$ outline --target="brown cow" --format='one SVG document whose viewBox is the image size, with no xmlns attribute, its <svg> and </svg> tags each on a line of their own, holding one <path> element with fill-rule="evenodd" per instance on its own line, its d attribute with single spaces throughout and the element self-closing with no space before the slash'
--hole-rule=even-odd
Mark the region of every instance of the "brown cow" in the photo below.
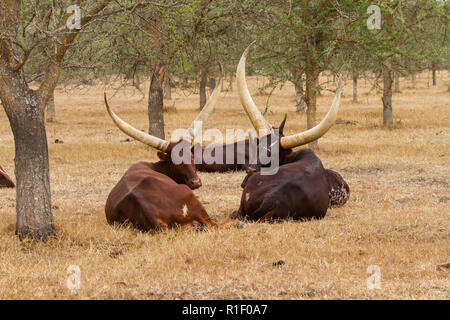
<svg viewBox="0 0 450 320">
<path fill-rule="evenodd" d="M 246 140 L 228 144 L 212 144 L 207 146 L 203 146 L 201 154 L 202 158 L 196 161 L 196 170 L 203 172 L 217 172 L 238 171 L 242 170 L 247 171 L 249 168 L 249 139 L 244 139 Z M 221 163 L 214 162 L 215 156 L 219 151 L 222 155 L 222 159 Z M 227 154 L 231 154 L 233 158 L 233 162 L 227 164 Z M 243 148 L 239 146 L 240 142 L 244 144 Z M 212 159 L 207 159 L 210 155 Z M 204 155 L 208 153 L 208 156 Z M 240 159 L 243 161 L 238 161 Z"/>
<path fill-rule="evenodd" d="M 14 188 L 15 186 L 14 182 L 11 179 L 6 173 L 2 167 L 0 165 L 0 188 Z"/>
<path fill-rule="evenodd" d="M 329 205 L 341 205 L 347 201 L 349 193 L 348 186 L 341 176 L 333 171 L 324 169 L 320 160 L 311 149 L 303 149 L 292 153 L 292 148 L 309 143 L 316 140 L 328 131 L 335 121 L 339 107 L 342 88 L 342 81 L 340 77 L 335 98 L 327 115 L 317 126 L 304 132 L 286 137 L 282 131 L 276 132 L 264 118 L 254 103 L 249 93 L 245 79 L 245 61 L 250 45 L 242 56 L 238 66 L 237 77 L 238 89 L 242 104 L 257 132 L 265 138 L 270 140 L 270 146 L 266 149 L 269 154 L 273 152 L 275 144 L 278 148 L 279 168 L 275 174 L 264 175 L 259 171 L 263 166 L 259 163 L 252 165 L 242 185 L 244 187 L 239 210 L 233 213 L 230 217 L 245 218 L 253 220 L 280 219 L 288 218 L 299 219 L 324 218 Z M 285 118 L 280 128 L 284 128 Z"/>
<path fill-rule="evenodd" d="M 240 222 L 231 219 L 219 224 L 210 217 L 201 203 L 187 185 L 175 181 L 167 169 L 170 160 L 163 160 L 156 163 L 139 162 L 132 165 L 110 193 L 107 200 L 105 210 L 108 223 L 112 224 L 116 223 L 121 224 L 128 222 L 141 231 L 160 230 L 176 226 L 191 225 L 196 222 L 205 227 L 241 226 Z M 189 173 L 195 173 L 193 165 Z"/>
<path fill-rule="evenodd" d="M 250 149 L 250 143 L 248 138 L 244 140 L 228 144 L 212 144 L 202 148 L 202 153 L 201 151 L 202 158 L 200 161 L 196 161 L 196 168 L 198 171 L 211 172 L 217 172 L 238 171 L 242 170 L 247 172 L 253 170 L 254 166 L 251 162 Z M 281 161 L 291 153 L 292 153 L 292 149 L 281 150 L 280 159 Z M 278 128 L 273 128 L 278 130 L 281 136 L 286 120 L 286 116 Z M 222 154 L 221 163 L 214 162 L 217 151 Z M 232 162 L 227 163 L 227 154 L 232 156 Z M 269 146 L 270 145 L 272 136 L 267 136 Z M 256 147 L 255 154 L 256 160 L 259 153 Z M 256 138 L 256 144 L 258 144 L 258 139 Z M 197 144 L 195 148 L 199 148 Z M 211 160 L 207 158 L 211 156 Z"/>
<path fill-rule="evenodd" d="M 188 129 L 184 138 L 175 144 L 145 133 L 134 128 L 119 118 L 109 107 L 105 96 L 105 102 L 107 110 L 114 122 L 123 132 L 141 142 L 159 150 L 158 155 L 161 161 L 155 163 L 139 162 L 132 165 L 109 194 L 105 208 L 105 212 L 108 223 L 115 224 L 131 223 L 135 228 L 145 231 L 154 230 L 160 230 L 180 225 L 191 225 L 198 222 L 201 226 L 241 226 L 241 222 L 234 220 L 228 220 L 219 224 L 211 219 L 201 203 L 190 189 L 195 189 L 201 186 L 201 181 L 197 175 L 193 161 L 193 155 L 190 150 L 191 142 L 194 138 L 195 130 Z M 219 96 L 220 84 L 223 78 L 222 73 L 219 82 L 202 111 L 195 120 L 204 120 L 209 114 Z M 188 156 L 190 160 L 187 164 L 180 161 L 184 156 Z"/>
<path fill-rule="evenodd" d="M 329 195 L 329 208 L 336 207 L 342 207 L 348 200 L 350 195 L 350 191 L 349 187 L 347 183 L 340 174 L 334 171 L 329 169 L 325 169 L 325 174 L 330 188 Z M 305 152 L 304 153 L 305 148 L 297 151 L 286 154 L 280 154 L 280 161 L 279 165 L 281 166 L 299 161 L 303 159 Z M 247 170 L 247 175 L 240 186 L 244 189 L 247 184 L 248 180 L 252 174 L 259 171 L 262 165 L 258 163 L 250 166 Z M 282 131 L 280 131 L 280 135 L 282 135 Z M 256 139 L 254 143 L 258 143 Z M 283 126 L 285 121 L 283 120 Z"/>
<path fill-rule="evenodd" d="M 282 165 L 275 175 L 262 175 L 257 171 L 249 177 L 244 187 L 239 210 L 231 215 L 235 218 L 247 218 L 254 221 L 276 219 L 283 219 L 306 220 L 314 218 L 320 219 L 324 217 L 329 206 L 340 206 L 348 197 L 349 191 L 348 186 L 342 178 L 333 171 L 324 169 L 322 163 L 312 150 L 306 148 L 298 151 L 297 161 Z"/>
</svg>

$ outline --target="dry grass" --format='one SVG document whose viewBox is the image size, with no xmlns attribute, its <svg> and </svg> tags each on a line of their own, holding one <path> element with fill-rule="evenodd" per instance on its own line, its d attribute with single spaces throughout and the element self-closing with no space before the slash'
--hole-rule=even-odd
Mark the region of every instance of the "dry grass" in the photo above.
<svg viewBox="0 0 450 320">
<path fill-rule="evenodd" d="M 53 203 L 58 237 L 46 243 L 20 243 L 14 235 L 15 211 L 15 190 L 0 190 L 0 298 L 16 299 L 45 298 L 206 299 L 320 299 L 324 298 L 401 299 L 449 299 L 449 269 L 437 270 L 436 266 L 450 262 L 449 249 L 449 188 L 450 95 L 444 83 L 448 75 L 443 75 L 437 88 L 428 88 L 425 73 L 419 80 L 417 89 L 407 89 L 412 84 L 402 81 L 403 92 L 394 96 L 394 125 L 385 129 L 381 124 L 381 103 L 379 94 L 363 95 L 371 86 L 361 81 L 360 103 L 351 103 L 351 82 L 347 84 L 338 122 L 320 142 L 318 154 L 326 167 L 339 171 L 351 187 L 351 199 L 343 208 L 329 210 L 324 220 L 298 223 L 249 223 L 244 229 L 212 230 L 201 232 L 175 230 L 158 234 L 144 234 L 131 229 L 110 227 L 105 221 L 104 206 L 108 193 L 131 163 L 141 160 L 156 161 L 155 152 L 135 142 L 120 143 L 125 137 L 107 117 L 102 100 L 102 88 L 90 88 L 68 93 L 57 91 L 56 98 L 58 122 L 48 125 Z M 239 205 L 243 173 L 212 174 L 200 173 L 204 186 L 195 192 L 215 219 L 222 220 Z M 219 105 L 206 127 L 249 129 L 250 124 L 241 107 L 236 92 L 222 94 Z M 268 119 L 276 126 L 288 112 L 287 134 L 305 129 L 305 116 L 294 112 L 293 88 L 287 86 L 272 97 Z M 145 100 L 140 100 L 140 95 L 127 88 L 110 100 L 115 111 L 138 128 L 147 129 Z M 186 126 L 195 117 L 198 98 L 177 92 L 175 96 L 177 112 L 166 113 L 167 132 Z M 13 177 L 13 139 L 5 114 L 0 110 L 0 163 Z M 81 267 L 81 289 L 73 293 L 66 288 L 67 268 L 70 264 Z M 381 270 L 381 289 L 368 290 L 366 283 L 368 265 L 378 265 Z M 331 102 L 332 94 L 326 91 L 319 99 L 319 117 L 323 116 Z M 256 103 L 262 108 L 268 97 L 255 95 Z M 256 79 L 251 79 L 251 91 L 256 92 Z M 279 260 L 286 262 L 280 266 L 272 265 Z M 64 144 L 54 144 L 55 139 L 63 140 Z"/>
</svg>

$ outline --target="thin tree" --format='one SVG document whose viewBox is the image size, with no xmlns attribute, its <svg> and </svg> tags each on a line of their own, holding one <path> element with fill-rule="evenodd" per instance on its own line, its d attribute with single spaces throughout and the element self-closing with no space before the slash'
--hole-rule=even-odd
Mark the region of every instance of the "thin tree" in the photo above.
<svg viewBox="0 0 450 320">
<path fill-rule="evenodd" d="M 34 21 L 36 15 L 24 13 L 37 9 L 29 3 L 17 0 L 0 1 L 0 99 L 7 115 L 14 136 L 15 148 L 15 173 L 17 182 L 16 195 L 16 213 L 17 217 L 16 232 L 20 238 L 29 237 L 40 239 L 45 239 L 54 234 L 54 222 L 52 212 L 49 173 L 49 162 L 44 109 L 50 99 L 57 84 L 65 54 L 78 34 L 78 30 L 68 30 L 65 22 L 71 15 L 63 13 L 60 17 L 59 24 L 63 29 L 56 31 L 44 20 Z M 37 90 L 32 90 L 27 83 L 25 74 L 24 67 L 34 48 L 43 43 L 47 44 L 46 50 L 54 52 L 44 70 L 43 80 Z M 24 16 L 28 18 L 29 24 L 33 24 L 35 37 L 32 45 L 28 47 L 22 44 L 23 34 L 19 34 L 18 30 Z M 89 23 L 108 5 L 109 1 L 100 1 L 92 5 L 80 22 L 81 28 Z M 27 28 L 23 28 L 25 34 Z"/>
</svg>

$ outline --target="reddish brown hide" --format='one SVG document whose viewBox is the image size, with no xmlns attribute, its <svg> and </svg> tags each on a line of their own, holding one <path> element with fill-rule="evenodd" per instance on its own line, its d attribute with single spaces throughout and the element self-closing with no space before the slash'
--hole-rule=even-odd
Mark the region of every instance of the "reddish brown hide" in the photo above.
<svg viewBox="0 0 450 320">
<path fill-rule="evenodd" d="M 175 182 L 166 169 L 166 165 L 161 162 L 155 163 L 139 162 L 132 165 L 111 192 L 107 200 L 105 211 L 108 223 L 112 224 L 116 223 L 121 224 L 128 222 L 138 229 L 145 231 L 154 230 L 161 230 L 176 226 L 191 225 L 196 222 L 203 226 L 209 227 L 242 226 L 238 220 L 228 220 L 220 224 L 211 219 L 203 206 L 188 186 Z"/>
<path fill-rule="evenodd" d="M 11 179 L 6 173 L 2 167 L 0 165 L 0 188 L 14 188 L 15 186 L 14 182 Z"/>
</svg>

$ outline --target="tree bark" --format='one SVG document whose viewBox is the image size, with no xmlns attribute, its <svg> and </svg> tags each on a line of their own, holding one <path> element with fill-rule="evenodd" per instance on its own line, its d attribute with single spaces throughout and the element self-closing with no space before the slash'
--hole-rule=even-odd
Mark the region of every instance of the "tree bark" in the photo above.
<svg viewBox="0 0 450 320">
<path fill-rule="evenodd" d="M 15 174 L 17 183 L 16 188 L 16 233 L 20 239 L 27 237 L 44 240 L 54 234 L 54 222 L 52 213 L 49 174 L 48 147 L 45 127 L 44 108 L 37 94 L 28 88 L 22 71 L 18 74 L 10 71 L 4 64 L 0 66 L 5 76 L 0 77 L 0 97 L 12 129 L 15 143 Z"/>
<path fill-rule="evenodd" d="M 436 69 L 437 69 L 436 67 L 436 63 L 433 62 L 432 65 L 432 82 L 433 86 L 436 86 L 437 84 Z"/>
<path fill-rule="evenodd" d="M 411 73 L 412 81 L 413 88 L 415 89 L 417 85 L 416 73 L 416 69 L 414 65 L 413 65 Z"/>
<path fill-rule="evenodd" d="M 233 90 L 233 72 L 230 72 L 229 83 L 229 91 L 232 92 Z"/>
<path fill-rule="evenodd" d="M 393 123 L 392 106 L 392 90 L 393 78 L 392 61 L 392 57 L 388 57 L 382 64 L 383 86 L 383 94 L 382 98 L 383 108 L 383 124 L 385 125 Z M 390 12 L 386 10 L 385 15 L 385 24 L 388 32 L 392 32 L 392 16 Z M 391 44 L 389 41 L 388 43 L 389 47 Z"/>
<path fill-rule="evenodd" d="M 300 80 L 294 81 L 294 85 L 296 94 L 296 112 L 305 112 L 306 110 L 306 108 L 304 98 L 304 94 L 303 83 L 301 79 Z"/>
<path fill-rule="evenodd" d="M 171 100 L 172 99 L 171 94 L 171 86 L 170 79 L 166 73 L 166 76 L 164 78 L 164 90 L 165 96 L 167 100 Z"/>
<path fill-rule="evenodd" d="M 54 89 L 51 93 L 51 95 L 46 105 L 46 118 L 47 122 L 54 122 L 56 117 L 55 116 L 55 110 L 54 93 Z"/>
<path fill-rule="evenodd" d="M 206 97 L 206 89 L 208 72 L 206 70 L 202 70 L 200 76 L 199 90 L 200 92 L 200 109 L 203 109 L 204 105 L 205 106 L 207 98 Z"/>
<path fill-rule="evenodd" d="M 164 105 L 163 100 L 163 89 L 162 84 L 164 75 L 164 71 L 161 66 L 152 72 L 150 88 L 149 89 L 148 111 L 149 123 L 149 134 L 153 135 L 162 139 L 166 138 L 165 137 L 164 128 L 164 122 L 163 109 Z"/>
<path fill-rule="evenodd" d="M 383 95 L 382 99 L 383 105 L 383 124 L 393 124 L 392 105 L 392 95 L 393 73 L 390 58 L 383 64 L 382 70 L 383 68 Z"/>
<path fill-rule="evenodd" d="M 211 92 L 215 89 L 216 85 L 216 78 L 214 77 L 210 77 L 209 79 L 209 83 L 208 85 L 210 89 L 210 93 Z"/>
<path fill-rule="evenodd" d="M 358 72 L 354 71 L 352 72 L 353 86 L 353 102 L 357 102 L 358 100 Z"/>
<path fill-rule="evenodd" d="M 317 95 L 318 79 L 318 75 L 316 71 L 316 66 L 310 63 L 306 71 L 306 88 L 305 93 L 306 95 L 305 100 L 307 107 L 307 129 L 313 128 L 316 124 L 316 109 Z M 318 140 L 309 143 L 309 147 L 313 149 L 318 149 Z"/>
<path fill-rule="evenodd" d="M 400 89 L 400 80 L 399 82 L 400 77 L 398 72 L 395 72 L 394 75 L 394 91 L 395 93 L 399 93 L 401 92 Z"/>
</svg>

